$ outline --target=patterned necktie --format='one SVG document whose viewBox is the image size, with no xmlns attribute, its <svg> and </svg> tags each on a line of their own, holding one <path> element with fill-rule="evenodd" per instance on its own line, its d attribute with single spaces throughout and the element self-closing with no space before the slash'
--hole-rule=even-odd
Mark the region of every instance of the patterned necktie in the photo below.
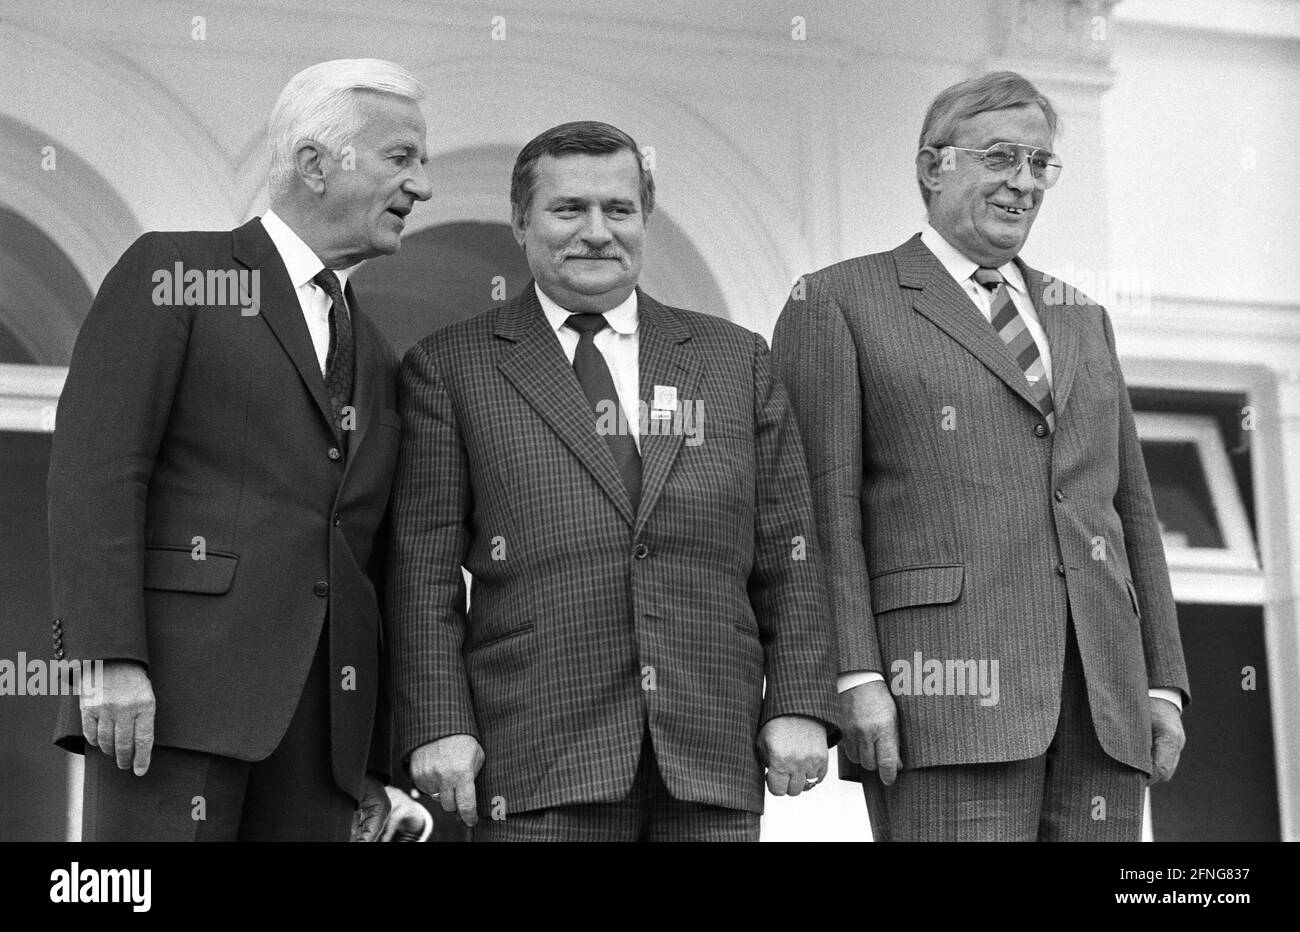
<svg viewBox="0 0 1300 932">
<path fill-rule="evenodd" d="M 332 270 L 324 269 L 311 280 L 329 295 L 331 303 L 328 319 L 330 336 L 325 369 L 325 382 L 342 451 L 346 455 L 348 448 L 350 429 L 344 429 L 344 407 L 352 404 L 355 355 L 352 325 L 337 275 Z"/>
<path fill-rule="evenodd" d="M 573 360 L 573 367 L 598 423 L 603 419 L 609 424 L 611 412 L 616 426 L 621 422 L 618 398 L 610 371 L 601 353 L 594 343 L 594 336 L 608 325 L 603 314 L 582 313 L 570 315 L 565 323 L 581 336 Z M 634 440 L 630 434 L 617 429 L 603 433 L 628 493 L 634 512 L 638 508 L 641 483 L 641 460 Z"/>
<path fill-rule="evenodd" d="M 997 269 L 981 267 L 971 276 L 976 282 L 991 292 L 991 324 L 1010 350 L 1026 377 L 1031 393 L 1034 397 L 1050 431 L 1055 431 L 1055 415 L 1052 394 L 1038 346 L 1012 299 L 1004 278 Z"/>
</svg>

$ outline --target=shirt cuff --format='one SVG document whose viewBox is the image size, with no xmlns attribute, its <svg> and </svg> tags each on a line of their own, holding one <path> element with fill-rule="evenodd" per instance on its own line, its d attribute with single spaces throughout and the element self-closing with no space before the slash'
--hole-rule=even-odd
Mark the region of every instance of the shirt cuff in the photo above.
<svg viewBox="0 0 1300 932">
<path fill-rule="evenodd" d="M 1180 713 L 1183 709 L 1181 693 L 1177 689 L 1161 688 L 1151 688 L 1148 695 L 1152 698 L 1158 698 L 1165 699 L 1173 704 L 1179 709 Z"/>
<path fill-rule="evenodd" d="M 853 671 L 838 674 L 836 687 L 838 693 L 842 693 L 857 686 L 871 682 L 884 682 L 884 677 L 882 673 L 871 671 Z"/>
</svg>

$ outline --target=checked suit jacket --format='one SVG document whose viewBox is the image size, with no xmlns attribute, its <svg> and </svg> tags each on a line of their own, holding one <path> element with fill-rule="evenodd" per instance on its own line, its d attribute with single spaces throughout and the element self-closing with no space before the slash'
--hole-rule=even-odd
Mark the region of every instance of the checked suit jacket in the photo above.
<svg viewBox="0 0 1300 932">
<path fill-rule="evenodd" d="M 56 654 L 73 659 L 130 659 L 146 664 L 156 698 L 155 743 L 255 762 L 270 755 L 294 715 L 328 611 L 332 767 L 339 786 L 359 799 L 366 768 L 387 773 L 389 729 L 382 681 L 378 551 L 399 441 L 395 353 L 347 289 L 355 339 L 354 429 L 343 457 L 326 388 L 298 298 L 273 242 L 257 218 L 231 232 L 147 232 L 132 245 L 109 273 L 79 334 L 57 415 L 48 485 Z M 179 262 L 183 270 L 260 272 L 260 308 L 246 317 L 238 304 L 156 306 L 154 274 L 171 273 Z M 55 735 L 60 745 L 79 752 L 83 745 L 77 699 L 70 696 L 61 707 Z"/>
<path fill-rule="evenodd" d="M 1109 318 L 1104 308 L 1017 260 L 1051 347 L 1057 429 L 1049 433 L 1020 367 L 973 302 L 917 236 L 889 252 L 851 259 L 809 275 L 783 308 L 773 339 L 774 365 L 788 389 L 806 449 L 838 640 L 840 671 L 877 670 L 890 682 L 916 660 L 998 662 L 998 703 L 982 704 L 969 694 L 916 695 L 901 682 L 894 688 L 905 767 L 1011 761 L 1042 755 L 1056 733 L 1068 618 L 1076 630 L 1095 732 L 1108 756 L 1139 770 L 1151 772 L 1149 686 L 1189 690 L 1160 531 Z"/>
<path fill-rule="evenodd" d="M 679 401 L 703 404 L 703 439 L 689 443 L 683 432 L 642 435 L 643 493 L 635 513 L 591 408 L 530 284 L 512 302 L 431 334 L 409 350 L 401 370 L 403 437 L 393 501 L 392 624 L 396 729 L 403 754 L 437 738 L 460 733 L 476 736 L 486 752 L 476 792 L 484 815 L 620 799 L 630 790 L 647 726 L 664 781 L 675 799 L 762 812 L 763 778 L 754 743 L 761 725 L 774 716 L 797 714 L 822 720 L 834 736 L 834 645 L 827 619 L 803 455 L 784 393 L 769 372 L 767 348 L 759 337 L 727 321 L 661 305 L 639 291 L 639 396 L 649 405 L 656 385 L 676 387 Z M 472 577 L 472 598 L 467 612 L 462 565 Z"/>
</svg>

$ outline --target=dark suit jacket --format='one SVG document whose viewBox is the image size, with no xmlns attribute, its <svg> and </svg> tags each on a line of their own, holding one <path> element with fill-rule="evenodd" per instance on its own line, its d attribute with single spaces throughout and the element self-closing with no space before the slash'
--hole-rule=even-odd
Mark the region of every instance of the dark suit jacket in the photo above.
<svg viewBox="0 0 1300 932">
<path fill-rule="evenodd" d="M 54 609 L 66 657 L 132 659 L 147 664 L 157 702 L 156 743 L 248 760 L 262 760 L 277 746 L 293 714 L 329 610 L 333 767 L 339 786 L 357 796 L 374 739 L 373 769 L 387 772 L 387 720 L 381 697 L 381 629 L 375 584 L 366 571 L 386 508 L 399 440 L 395 354 L 348 290 L 356 343 L 354 404 L 357 414 L 348 457 L 339 459 L 325 386 L 298 299 L 275 246 L 258 219 L 230 232 L 147 233 L 135 242 L 109 273 L 79 334 L 59 408 L 49 476 L 49 509 Z M 260 270 L 261 313 L 245 317 L 238 306 L 155 306 L 153 273 L 172 272 L 179 261 L 185 270 Z M 81 727 L 75 699 L 62 706 L 57 733 L 64 747 L 81 750 Z M 195 537 L 202 537 L 207 559 L 194 560 Z"/>
<path fill-rule="evenodd" d="M 784 393 L 770 375 L 763 340 L 730 322 L 661 305 L 639 293 L 640 398 L 649 404 L 656 385 L 677 387 L 678 400 L 704 403 L 703 442 L 689 446 L 681 433 L 642 436 L 643 489 L 635 515 L 605 440 L 597 435 L 590 407 L 530 284 L 518 299 L 437 332 L 410 349 L 401 368 L 403 439 L 393 502 L 392 622 L 396 728 L 403 753 L 451 733 L 474 734 L 486 751 L 477 794 L 486 816 L 498 797 L 508 813 L 574 803 L 618 800 L 630 790 L 648 720 L 662 776 L 675 798 L 761 813 L 765 797 L 754 743 L 761 725 L 774 716 L 799 714 L 833 722 L 833 640 L 827 623 L 803 455 Z M 467 614 L 462 564 L 473 576 L 472 605 Z M 807 543 L 798 560 L 796 536 Z"/>
<path fill-rule="evenodd" d="M 1068 616 L 1076 629 L 1096 732 L 1106 753 L 1127 765 L 1151 771 L 1148 686 L 1189 689 L 1159 528 L 1109 320 L 1104 309 L 1068 289 L 1074 303 L 1063 303 L 1042 273 L 1019 264 L 1051 347 L 1057 430 L 1048 434 L 1023 373 L 978 308 L 916 236 L 893 251 L 852 259 L 810 275 L 785 306 L 773 339 L 775 366 L 790 393 L 809 461 L 814 500 L 827 566 L 842 671 L 875 670 L 892 680 L 898 660 L 999 661 L 999 703 L 987 706 L 968 695 L 897 695 L 904 763 L 909 766 L 1021 760 L 1044 752 L 1056 731 Z"/>
</svg>

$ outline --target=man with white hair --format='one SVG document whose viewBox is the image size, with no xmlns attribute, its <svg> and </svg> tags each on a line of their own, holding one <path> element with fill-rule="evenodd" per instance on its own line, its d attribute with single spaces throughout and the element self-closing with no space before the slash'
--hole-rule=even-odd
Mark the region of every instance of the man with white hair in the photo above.
<svg viewBox="0 0 1300 932">
<path fill-rule="evenodd" d="M 86 756 L 82 834 L 86 840 L 375 840 L 389 809 L 382 782 L 390 755 L 376 566 L 399 437 L 395 353 L 361 309 L 348 282 L 349 270 L 363 259 L 397 252 L 406 217 L 416 201 L 430 198 L 421 87 L 409 73 L 388 61 L 360 59 L 318 63 L 291 78 L 269 119 L 271 210 L 230 232 L 147 232 L 129 248 L 106 278 L 79 334 L 59 409 L 49 479 L 54 656 L 103 661 L 102 688 L 61 707 L 56 741 Z"/>
</svg>

